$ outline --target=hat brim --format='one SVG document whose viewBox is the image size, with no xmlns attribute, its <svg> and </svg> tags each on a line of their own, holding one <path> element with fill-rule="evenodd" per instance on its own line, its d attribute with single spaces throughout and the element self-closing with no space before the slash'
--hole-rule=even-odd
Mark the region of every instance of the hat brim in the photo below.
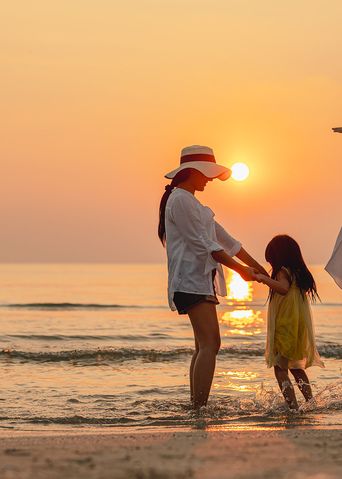
<svg viewBox="0 0 342 479">
<path fill-rule="evenodd" d="M 194 161 L 190 162 L 184 163 L 177 168 L 173 170 L 165 175 L 166 178 L 171 179 L 175 177 L 177 173 L 183 170 L 188 168 L 195 169 L 199 171 L 204 174 L 207 178 L 211 179 L 218 178 L 223 181 L 227 180 L 231 175 L 232 171 L 228 168 L 218 164 L 212 162 L 204 161 Z"/>
</svg>

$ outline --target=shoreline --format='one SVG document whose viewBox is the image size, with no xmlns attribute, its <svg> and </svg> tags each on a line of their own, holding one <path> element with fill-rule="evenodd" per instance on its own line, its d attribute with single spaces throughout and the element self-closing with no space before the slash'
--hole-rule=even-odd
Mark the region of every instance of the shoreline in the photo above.
<svg viewBox="0 0 342 479">
<path fill-rule="evenodd" d="M 260 429 L 238 430 L 195 430 L 191 431 L 153 432 L 140 431 L 130 432 L 84 430 L 79 432 L 51 431 L 34 432 L 26 431 L 0 431 L 0 478 L 5 479 L 26 479 L 30 478 L 47 479 L 67 478 L 74 479 L 84 476 L 88 478 L 143 479 L 175 479 L 196 478 L 200 479 L 245 478 L 303 478 L 336 479 L 342 475 L 342 458 L 340 453 L 342 446 L 342 429 L 309 428 L 276 429 L 267 427 Z"/>
<path fill-rule="evenodd" d="M 221 424 L 200 425 L 197 427 L 181 426 L 177 427 L 159 426 L 128 426 L 124 427 L 120 426 L 108 426 L 73 428 L 69 428 L 47 429 L 18 429 L 7 427 L 0 427 L 0 439 L 28 437 L 46 437 L 65 436 L 63 437 L 76 436 L 103 435 L 116 436 L 145 435 L 189 433 L 196 433 L 200 432 L 207 433 L 236 432 L 280 431 L 300 431 L 319 430 L 326 431 L 333 430 L 342 432 L 342 425 L 338 424 L 285 424 L 252 424 L 225 423 Z"/>
</svg>

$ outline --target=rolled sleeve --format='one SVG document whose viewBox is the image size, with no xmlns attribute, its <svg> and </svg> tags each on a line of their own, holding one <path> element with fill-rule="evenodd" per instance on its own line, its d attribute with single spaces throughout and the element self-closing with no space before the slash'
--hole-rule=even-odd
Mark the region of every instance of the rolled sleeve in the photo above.
<svg viewBox="0 0 342 479">
<path fill-rule="evenodd" d="M 235 256 L 240 250 L 242 246 L 242 244 L 230 235 L 220 224 L 215 221 L 215 229 L 217 240 L 226 253 L 230 256 Z"/>
<path fill-rule="evenodd" d="M 189 246 L 195 255 L 202 256 L 206 255 L 207 257 L 205 272 L 206 272 L 217 267 L 217 263 L 212 256 L 211 253 L 215 251 L 222 251 L 224 248 L 217 242 L 210 239 L 201 221 L 200 214 L 190 198 L 184 197 L 178 197 L 173 203 L 171 211 L 171 217 L 181 234 L 183 239 Z"/>
</svg>

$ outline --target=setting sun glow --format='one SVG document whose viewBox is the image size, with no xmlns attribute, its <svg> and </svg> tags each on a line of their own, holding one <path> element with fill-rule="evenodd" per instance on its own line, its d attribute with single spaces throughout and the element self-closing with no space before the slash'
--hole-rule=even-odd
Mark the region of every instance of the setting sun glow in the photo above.
<svg viewBox="0 0 342 479">
<path fill-rule="evenodd" d="M 244 163 L 239 162 L 234 164 L 231 168 L 232 172 L 232 178 L 237 181 L 243 181 L 248 178 L 249 174 L 249 170 L 248 166 Z"/>
<path fill-rule="evenodd" d="M 227 299 L 237 301 L 251 301 L 252 297 L 252 291 L 251 284 L 243 280 L 239 274 L 232 270 L 230 270 L 227 279 Z"/>
</svg>

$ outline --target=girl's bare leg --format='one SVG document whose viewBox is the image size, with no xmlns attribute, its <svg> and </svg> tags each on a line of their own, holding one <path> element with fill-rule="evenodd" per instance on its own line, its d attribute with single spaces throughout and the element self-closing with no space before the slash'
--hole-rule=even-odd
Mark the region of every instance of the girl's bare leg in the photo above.
<svg viewBox="0 0 342 479">
<path fill-rule="evenodd" d="M 192 357 L 190 365 L 189 377 L 190 379 L 190 399 L 193 404 L 194 397 L 193 384 L 193 373 L 194 367 L 197 357 L 199 350 L 199 346 L 196 337 L 195 338 L 195 350 Z"/>
<path fill-rule="evenodd" d="M 275 366 L 274 369 L 275 375 L 277 379 L 280 389 L 290 409 L 298 410 L 298 405 L 295 394 L 293 386 L 288 375 L 288 370 L 280 368 L 279 366 Z"/>
<path fill-rule="evenodd" d="M 215 369 L 216 357 L 220 347 L 220 335 L 215 303 L 204 302 L 192 307 L 188 313 L 191 321 L 198 347 L 198 353 L 194 361 L 192 372 L 193 404 L 194 408 L 197 409 L 207 404 Z"/>
<path fill-rule="evenodd" d="M 291 372 L 294 377 L 297 384 L 306 401 L 310 401 L 313 397 L 311 386 L 308 378 L 304 370 L 300 369 L 290 369 Z"/>
</svg>

